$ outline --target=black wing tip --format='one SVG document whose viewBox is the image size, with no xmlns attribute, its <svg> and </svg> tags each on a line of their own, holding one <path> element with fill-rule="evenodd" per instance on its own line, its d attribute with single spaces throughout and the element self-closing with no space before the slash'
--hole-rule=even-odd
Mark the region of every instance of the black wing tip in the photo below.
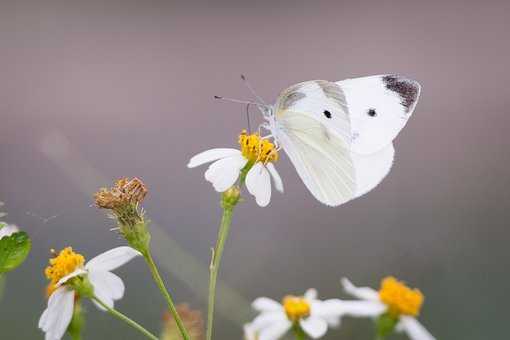
<svg viewBox="0 0 510 340">
<path fill-rule="evenodd" d="M 417 81 L 413 80 L 394 74 L 390 75 L 385 75 L 382 79 L 387 89 L 397 93 L 402 98 L 402 104 L 405 108 L 407 112 L 413 109 L 419 97 L 421 90 L 421 85 Z"/>
</svg>

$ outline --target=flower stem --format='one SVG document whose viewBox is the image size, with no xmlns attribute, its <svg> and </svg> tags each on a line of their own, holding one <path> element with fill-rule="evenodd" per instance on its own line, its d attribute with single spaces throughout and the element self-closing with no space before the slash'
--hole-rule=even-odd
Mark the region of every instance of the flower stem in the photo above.
<svg viewBox="0 0 510 340">
<path fill-rule="evenodd" d="M 85 321 L 85 319 L 83 315 L 83 311 L 81 305 L 80 299 L 78 299 L 75 303 L 72 318 L 67 330 L 72 340 L 81 340 L 82 338 L 81 334 L 84 327 Z"/>
<path fill-rule="evenodd" d="M 229 201 L 229 198 L 224 193 L 222 202 L 223 214 L 220 227 L 218 233 L 217 244 L 213 251 L 210 267 L 209 295 L 208 300 L 207 329 L 206 340 L 211 340 L 213 331 L 213 319 L 214 315 L 215 299 L 217 278 L 220 266 L 222 256 L 226 240 L 227 240 L 231 224 L 232 216 L 234 208 L 237 203 L 239 196 L 233 201 Z"/>
<path fill-rule="evenodd" d="M 123 314 L 113 308 L 112 308 L 107 305 L 96 296 L 94 296 L 91 298 L 104 308 L 112 315 L 120 320 L 125 322 L 133 328 L 137 330 L 148 338 L 154 340 L 159 340 L 159 339 L 139 324 Z"/>
<path fill-rule="evenodd" d="M 149 250 L 142 253 L 151 271 L 153 278 L 164 297 L 167 303 L 169 309 L 172 315 L 175 320 L 181 334 L 184 340 L 189 340 L 190 337 L 185 327 L 183 322 L 178 313 L 172 298 L 163 281 L 160 275 L 156 265 Z"/>
<path fill-rule="evenodd" d="M 293 330 L 295 337 L 296 340 L 306 340 L 307 338 L 305 333 L 299 325 L 298 323 L 295 323 L 292 328 L 293 328 Z"/>
</svg>

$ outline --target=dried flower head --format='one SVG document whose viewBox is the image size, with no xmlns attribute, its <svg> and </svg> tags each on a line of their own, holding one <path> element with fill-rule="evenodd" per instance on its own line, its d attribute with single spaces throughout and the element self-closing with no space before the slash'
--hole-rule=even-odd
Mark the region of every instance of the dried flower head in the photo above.
<svg viewBox="0 0 510 340">
<path fill-rule="evenodd" d="M 114 186 L 110 189 L 102 188 L 94 195 L 96 207 L 113 210 L 121 208 L 129 204 L 133 204 L 137 205 L 143 201 L 148 191 L 146 187 L 142 181 L 136 177 L 130 180 L 127 178 L 122 178 L 116 181 Z"/>
<path fill-rule="evenodd" d="M 119 231 L 132 247 L 143 253 L 148 249 L 150 239 L 150 235 L 147 229 L 148 221 L 145 220 L 143 211 L 139 206 L 148 192 L 147 188 L 141 180 L 135 177 L 134 179 L 122 178 L 116 181 L 113 187 L 109 189 L 103 188 L 94 195 L 95 204 L 98 208 L 110 210 L 113 218 L 117 220 Z"/>
<path fill-rule="evenodd" d="M 204 331 L 204 323 L 201 312 L 197 310 L 192 310 L 188 304 L 181 304 L 176 307 L 178 313 L 183 321 L 184 325 L 188 332 L 191 340 L 202 340 L 204 337 L 203 329 Z M 181 334 L 173 317 L 169 312 L 165 312 L 164 317 L 164 325 L 163 330 L 161 336 L 161 340 L 182 340 Z"/>
</svg>

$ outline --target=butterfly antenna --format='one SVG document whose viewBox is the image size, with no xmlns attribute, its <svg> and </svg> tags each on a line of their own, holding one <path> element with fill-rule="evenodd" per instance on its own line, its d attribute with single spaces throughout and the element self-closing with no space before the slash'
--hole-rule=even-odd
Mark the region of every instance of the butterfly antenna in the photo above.
<svg viewBox="0 0 510 340">
<path fill-rule="evenodd" d="M 267 105 L 265 102 L 255 91 L 245 76 L 241 74 L 241 78 L 243 82 L 248 89 L 255 98 L 261 103 L 265 105 Z"/>
<path fill-rule="evenodd" d="M 220 96 L 214 96 L 215 99 L 218 99 L 227 101 L 235 103 L 245 104 L 261 106 L 265 106 L 265 104 L 261 104 L 256 102 L 241 100 L 231 98 Z"/>
<path fill-rule="evenodd" d="M 251 104 L 248 103 L 246 106 L 246 114 L 247 120 L 248 134 L 252 135 L 251 134 L 251 128 L 249 112 L 249 108 Z"/>
</svg>

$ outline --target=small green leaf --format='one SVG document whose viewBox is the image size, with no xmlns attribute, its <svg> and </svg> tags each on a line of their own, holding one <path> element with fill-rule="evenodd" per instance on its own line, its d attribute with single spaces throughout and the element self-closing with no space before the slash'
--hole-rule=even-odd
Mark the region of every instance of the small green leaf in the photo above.
<svg viewBox="0 0 510 340">
<path fill-rule="evenodd" d="M 0 273 L 4 273 L 12 270 L 19 266 L 25 260 L 29 253 L 31 248 L 31 240 L 26 232 L 16 232 L 9 236 L 0 239 Z"/>
</svg>

